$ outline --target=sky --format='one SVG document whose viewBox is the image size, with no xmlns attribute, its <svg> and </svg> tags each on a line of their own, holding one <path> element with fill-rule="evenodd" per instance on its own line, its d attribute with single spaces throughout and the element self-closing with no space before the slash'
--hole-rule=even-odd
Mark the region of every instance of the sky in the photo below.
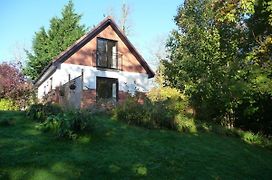
<svg viewBox="0 0 272 180">
<path fill-rule="evenodd" d="M 101 0 L 73 0 L 75 7 L 75 12 L 82 15 L 81 24 L 85 24 L 88 28 L 98 24 L 111 10 L 117 18 L 119 15 L 122 4 L 125 3 L 129 5 L 131 10 L 130 17 L 130 21 L 132 25 L 132 30 L 131 34 L 128 38 L 148 62 L 152 63 L 151 60 L 152 49 L 156 44 L 159 39 L 165 39 L 175 27 L 173 19 L 177 12 L 178 6 L 182 4 L 184 0 Z M 60 17 L 64 5 L 68 3 L 68 0 L 0 0 L 0 63 L 4 61 L 11 61 L 15 59 L 15 57 L 20 57 L 25 54 L 23 49 L 31 50 L 32 40 L 36 31 L 43 26 L 47 29 L 49 26 L 50 19 L 55 16 Z M 25 55 L 21 58 L 25 59 Z"/>
</svg>

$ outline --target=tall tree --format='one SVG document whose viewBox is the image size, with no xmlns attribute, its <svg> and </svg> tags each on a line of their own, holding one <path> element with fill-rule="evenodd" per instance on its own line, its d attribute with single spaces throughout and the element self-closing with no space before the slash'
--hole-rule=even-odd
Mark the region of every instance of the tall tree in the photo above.
<svg viewBox="0 0 272 180">
<path fill-rule="evenodd" d="M 212 0 L 188 0 L 178 9 L 178 14 L 175 18 L 176 23 L 180 29 L 173 31 L 168 44 L 168 48 L 170 52 L 169 61 L 171 62 L 165 61 L 165 73 L 171 85 L 187 93 L 191 98 L 192 105 L 195 107 L 199 115 L 206 115 L 202 118 L 214 118 L 223 111 L 225 111 L 223 102 L 223 99 L 231 97 L 228 94 L 225 80 L 231 82 L 228 76 L 229 68 L 228 58 L 236 58 L 234 57 L 230 57 L 226 58 L 225 54 L 221 51 L 220 36 L 218 29 L 216 27 L 216 23 L 214 19 L 215 15 L 212 9 Z M 210 108 L 211 105 L 215 105 L 214 108 L 208 111 L 206 108 Z M 206 111 L 206 114 L 201 112 Z"/>
<path fill-rule="evenodd" d="M 128 4 L 124 2 L 123 2 L 121 7 L 120 8 L 120 13 L 116 13 L 121 15 L 118 16 L 118 18 L 115 14 L 115 12 L 113 7 L 108 8 L 107 13 L 105 13 L 109 16 L 113 17 L 117 22 L 121 30 L 126 36 L 130 36 L 132 32 L 133 26 L 132 28 L 131 15 L 131 6 Z"/>
<path fill-rule="evenodd" d="M 62 14 L 60 18 L 54 16 L 50 21 L 50 26 L 47 32 L 43 26 L 39 31 L 35 33 L 33 40 L 32 48 L 33 52 L 27 51 L 27 62 L 23 72 L 32 79 L 35 79 L 41 72 L 49 62 L 59 54 L 66 49 L 82 36 L 85 34 L 86 30 L 85 26 L 80 24 L 81 15 L 75 13 L 74 6 L 71 0 L 63 9 L 61 14 Z"/>
<path fill-rule="evenodd" d="M 170 53 L 168 60 L 164 60 L 166 78 L 172 86 L 184 91 L 190 96 L 190 101 L 195 108 L 199 116 L 205 119 L 213 119 L 225 124 L 226 123 L 253 130 L 262 130 L 267 133 L 271 130 L 272 116 L 271 112 L 266 108 L 272 105 L 271 96 L 272 83 L 271 62 L 271 2 L 267 0 L 263 1 L 259 0 L 186 0 L 183 6 L 180 6 L 175 21 L 179 30 L 174 30 L 171 34 L 167 46 Z"/>
<path fill-rule="evenodd" d="M 123 3 L 121 9 L 121 15 L 119 19 L 119 24 L 121 28 L 121 29 L 126 36 L 129 36 L 131 32 L 131 20 L 130 22 L 131 9 L 129 5 L 125 3 Z"/>
</svg>

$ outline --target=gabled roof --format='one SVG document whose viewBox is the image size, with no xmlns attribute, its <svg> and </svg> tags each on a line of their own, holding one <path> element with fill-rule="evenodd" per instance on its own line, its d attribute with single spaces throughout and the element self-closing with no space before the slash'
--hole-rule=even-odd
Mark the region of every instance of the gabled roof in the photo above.
<svg viewBox="0 0 272 180">
<path fill-rule="evenodd" d="M 47 73 L 47 71 L 51 71 L 55 70 L 57 64 L 64 62 L 66 60 L 92 39 L 98 34 L 110 25 L 115 31 L 120 38 L 128 48 L 134 55 L 139 62 L 144 68 L 148 74 L 148 78 L 154 77 L 154 73 L 150 67 L 144 59 L 138 52 L 128 39 L 118 27 L 116 23 L 114 21 L 110 16 L 108 16 L 93 29 L 89 32 L 87 33 L 78 40 L 64 51 L 61 53 L 53 60 L 46 66 L 34 83 L 36 84 L 40 84 L 40 81 L 43 76 L 43 75 Z"/>
</svg>

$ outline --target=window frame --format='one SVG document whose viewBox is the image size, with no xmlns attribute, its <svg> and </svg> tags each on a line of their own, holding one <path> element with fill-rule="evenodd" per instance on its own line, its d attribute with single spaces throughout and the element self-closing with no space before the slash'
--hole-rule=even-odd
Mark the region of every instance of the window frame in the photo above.
<svg viewBox="0 0 272 180">
<path fill-rule="evenodd" d="M 118 102 L 119 98 L 119 82 L 117 78 L 113 78 L 105 77 L 96 76 L 96 102 L 99 102 L 97 101 L 102 99 L 106 100 L 108 98 L 102 98 L 97 95 L 99 95 L 98 90 L 98 83 L 99 79 L 106 80 L 110 80 L 111 82 L 115 82 L 116 84 L 116 94 L 115 101 Z"/>
<path fill-rule="evenodd" d="M 118 42 L 117 40 L 109 39 L 101 37 L 97 37 L 96 44 L 96 67 L 110 69 L 114 69 L 114 70 L 118 69 L 119 62 L 118 61 Z M 99 65 L 98 60 L 98 41 L 100 40 L 104 41 L 108 42 L 106 41 L 114 42 L 116 46 L 116 68 L 113 68 L 111 63 L 111 66 L 108 65 L 110 64 L 107 58 L 107 66 L 103 66 Z M 107 55 L 107 51 L 106 49 L 106 53 Z"/>
</svg>

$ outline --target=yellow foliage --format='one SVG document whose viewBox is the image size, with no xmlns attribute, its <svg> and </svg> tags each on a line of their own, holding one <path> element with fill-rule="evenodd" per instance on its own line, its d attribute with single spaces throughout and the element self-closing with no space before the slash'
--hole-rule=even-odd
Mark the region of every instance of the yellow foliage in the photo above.
<svg viewBox="0 0 272 180">
<path fill-rule="evenodd" d="M 168 87 L 155 87 L 154 89 L 153 87 L 147 95 L 148 98 L 152 101 L 161 101 L 169 99 L 178 100 L 187 100 L 186 96 L 180 92 L 180 91 L 174 88 Z"/>
</svg>

